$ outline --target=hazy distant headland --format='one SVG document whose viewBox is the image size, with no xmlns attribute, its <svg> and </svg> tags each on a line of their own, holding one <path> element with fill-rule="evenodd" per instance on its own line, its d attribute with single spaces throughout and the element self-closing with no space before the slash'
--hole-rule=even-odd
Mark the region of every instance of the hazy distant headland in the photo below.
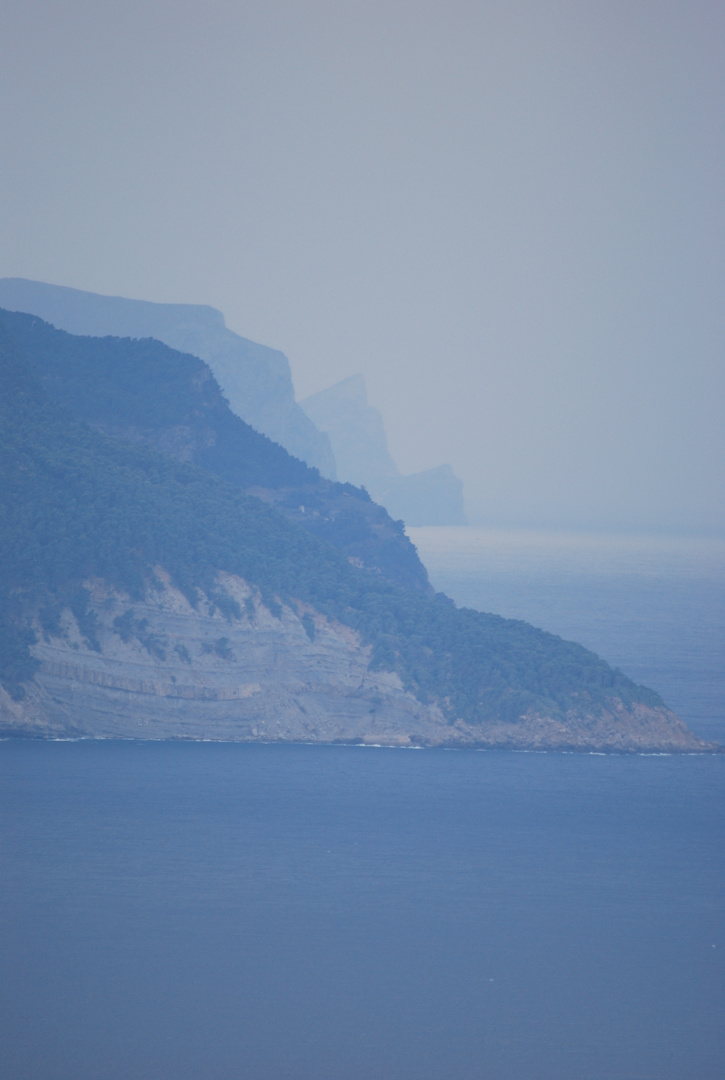
<svg viewBox="0 0 725 1080">
<path fill-rule="evenodd" d="M 463 486 L 448 465 L 403 478 L 388 453 L 382 415 L 368 405 L 361 375 L 345 381 L 300 403 L 296 403 L 289 362 L 284 353 L 241 337 L 226 327 L 222 313 L 206 305 L 162 304 L 112 297 L 20 278 L 0 278 L 0 308 L 38 315 L 56 327 L 77 335 L 153 338 L 183 353 L 189 353 L 204 360 L 212 370 L 233 411 L 250 425 L 331 480 L 339 479 L 367 489 L 393 516 L 411 525 L 464 524 Z"/>
<path fill-rule="evenodd" d="M 411 475 L 401 475 L 389 452 L 382 414 L 368 403 L 363 375 L 355 375 L 303 400 L 300 405 L 319 430 L 329 437 L 340 477 L 366 487 L 375 500 L 383 504 L 393 517 L 403 519 L 408 526 L 427 525 L 465 525 L 463 486 L 448 464 Z"/>
<path fill-rule="evenodd" d="M 252 428 L 230 409 L 211 370 L 201 359 L 151 339 L 73 336 L 28 313 L 0 312 L 2 446 L 0 624 L 0 724 L 7 735 L 367 742 L 406 745 L 689 751 L 709 748 L 669 711 L 655 692 L 639 686 L 584 648 L 522 623 L 457 607 L 433 589 L 401 522 L 395 521 L 360 488 L 331 481 Z"/>
</svg>

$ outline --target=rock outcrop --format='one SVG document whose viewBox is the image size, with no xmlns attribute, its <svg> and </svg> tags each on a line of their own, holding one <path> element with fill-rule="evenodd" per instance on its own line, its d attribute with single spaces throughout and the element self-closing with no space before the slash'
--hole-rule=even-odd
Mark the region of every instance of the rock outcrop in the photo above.
<svg viewBox="0 0 725 1080">
<path fill-rule="evenodd" d="M 0 686 L 0 732 L 7 737 L 181 739 L 231 741 L 353 742 L 394 746 L 443 746 L 500 749 L 696 752 L 710 749 L 668 710 L 637 704 L 628 708 L 615 699 L 596 711 L 569 714 L 563 721 L 529 713 L 515 721 L 474 724 L 447 720 L 435 701 L 423 704 L 407 691 L 395 673 L 370 670 L 370 654 L 355 631 L 300 603 L 281 607 L 276 616 L 262 602 L 258 591 L 236 576 L 220 573 L 216 587 L 239 607 L 240 617 L 224 616 L 217 603 L 200 593 L 195 607 L 173 586 L 165 572 L 157 567 L 155 584 L 140 602 L 98 580 L 86 582 L 95 619 L 94 641 L 87 640 L 69 609 L 64 610 L 57 632 L 48 635 L 36 621 L 37 642 L 31 649 L 40 665 L 22 700 L 15 700 Z"/>
</svg>

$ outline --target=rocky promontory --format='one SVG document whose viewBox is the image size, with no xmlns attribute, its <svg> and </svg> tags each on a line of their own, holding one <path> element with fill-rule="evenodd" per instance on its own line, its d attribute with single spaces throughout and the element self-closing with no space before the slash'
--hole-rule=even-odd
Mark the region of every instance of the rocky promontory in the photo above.
<svg viewBox="0 0 725 1080">
<path fill-rule="evenodd" d="M 348 742 L 408 746 L 691 752 L 712 749 L 687 730 L 653 690 L 638 685 L 587 649 L 521 622 L 463 608 L 431 589 L 413 546 L 384 512 L 355 488 L 319 489 L 319 476 L 228 414 L 207 367 L 158 343 L 72 337 L 35 320 L 14 318 L 0 325 L 0 736 Z"/>
</svg>

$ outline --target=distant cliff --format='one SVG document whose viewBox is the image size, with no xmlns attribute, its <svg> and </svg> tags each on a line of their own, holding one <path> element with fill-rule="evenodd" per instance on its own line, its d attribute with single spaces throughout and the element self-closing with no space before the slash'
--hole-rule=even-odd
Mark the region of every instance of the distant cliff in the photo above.
<svg viewBox="0 0 725 1080">
<path fill-rule="evenodd" d="M 381 413 L 368 403 L 363 375 L 355 375 L 301 401 L 301 407 L 318 428 L 329 436 L 340 478 L 365 487 L 376 501 L 384 505 L 392 517 L 403 520 L 408 525 L 454 525 L 465 524 L 462 484 L 448 464 L 411 475 L 401 475 L 388 450 L 387 438 Z"/>
<path fill-rule="evenodd" d="M 252 426 L 331 479 L 335 478 L 335 462 L 327 436 L 320 432 L 296 403 L 288 360 L 283 353 L 243 338 L 226 328 L 222 313 L 206 305 L 161 304 L 100 295 L 71 288 L 16 278 L 0 279 L 0 308 L 34 314 L 58 328 L 77 335 L 154 338 L 183 353 L 191 354 L 204 360 L 214 373 L 234 412 Z"/>
</svg>

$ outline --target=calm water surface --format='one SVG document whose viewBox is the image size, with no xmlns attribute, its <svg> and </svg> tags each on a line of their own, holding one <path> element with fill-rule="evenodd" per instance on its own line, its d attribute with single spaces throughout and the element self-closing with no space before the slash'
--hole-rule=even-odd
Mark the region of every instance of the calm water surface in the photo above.
<svg viewBox="0 0 725 1080">
<path fill-rule="evenodd" d="M 624 757 L 198 744 L 0 742 L 0 1076 L 13 1080 L 497 1080 L 721 1080 L 725 1076 L 724 757 Z M 576 604 L 551 587 L 551 565 L 529 578 L 549 612 L 575 617 Z M 675 667 L 684 699 L 703 725 L 719 723 L 712 689 L 695 700 L 686 693 L 687 665 Z M 660 641 L 663 619 L 679 627 L 671 654 L 681 655 L 683 618 L 664 616 L 661 606 L 648 632 L 628 631 L 630 641 Z M 489 575 L 474 557 L 466 603 Z M 694 683 L 712 666 L 715 687 L 721 668 L 695 654 Z M 596 607 L 606 628 L 614 603 L 601 597 Z M 592 586 L 581 573 L 582 603 L 591 608 Z M 622 626 L 646 609 L 622 607 Z M 696 654 L 699 627 L 683 630 Z M 645 574 L 630 574 L 629 591 L 646 579 Z"/>
</svg>

